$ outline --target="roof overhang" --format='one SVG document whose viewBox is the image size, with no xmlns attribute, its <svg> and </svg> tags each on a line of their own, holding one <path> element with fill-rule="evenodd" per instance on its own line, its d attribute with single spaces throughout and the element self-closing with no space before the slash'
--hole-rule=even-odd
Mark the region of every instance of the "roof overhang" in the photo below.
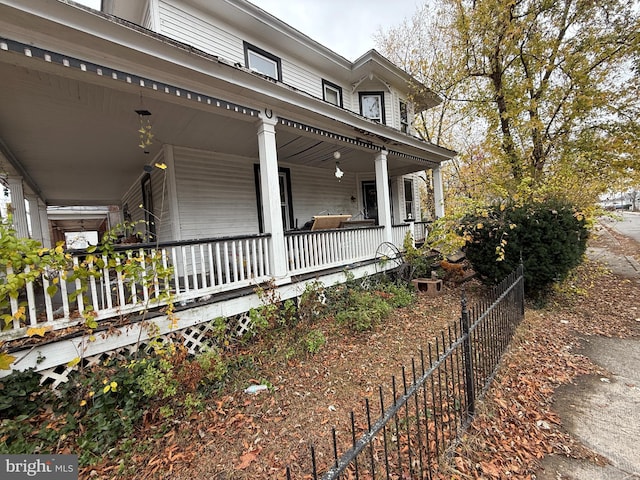
<svg viewBox="0 0 640 480">
<path fill-rule="evenodd" d="M 137 173 L 159 153 L 163 142 L 257 158 L 257 142 L 247 142 L 246 138 L 255 138 L 258 113 L 269 111 L 298 125 L 312 126 L 312 131 L 283 125 L 278 137 L 279 146 L 303 137 L 318 149 L 341 147 L 354 152 L 388 150 L 396 172 L 412 171 L 437 165 L 456 153 L 427 143 L 329 104 L 281 83 L 277 83 L 213 56 L 109 16 L 57 1 L 25 7 L 23 2 L 0 0 L 0 31 L 6 32 L 8 40 L 0 47 L 0 75 L 8 87 L 0 91 L 0 137 L 6 144 L 6 155 L 0 155 L 6 170 L 22 170 L 34 180 L 29 187 L 49 204 L 116 204 Z M 134 112 L 142 106 L 151 112 L 157 141 L 147 155 L 136 145 L 140 118 Z M 367 157 L 353 153 L 354 161 L 364 162 Z M 86 184 L 87 172 L 91 172 L 95 184 Z M 320 132 L 336 134 L 346 140 L 337 140 Z M 293 153 L 287 160 L 295 163 L 300 158 Z M 78 181 L 83 173 L 85 181 Z"/>
</svg>

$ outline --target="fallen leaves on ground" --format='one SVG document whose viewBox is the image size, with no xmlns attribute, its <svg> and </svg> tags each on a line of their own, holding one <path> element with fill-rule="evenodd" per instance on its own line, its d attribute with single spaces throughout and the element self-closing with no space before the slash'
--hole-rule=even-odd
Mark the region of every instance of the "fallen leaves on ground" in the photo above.
<svg viewBox="0 0 640 480">
<path fill-rule="evenodd" d="M 529 309 L 496 378 L 470 428 L 457 448 L 452 465 L 440 478 L 450 478 L 455 475 L 462 479 L 488 478 L 495 479 L 533 479 L 541 458 L 553 454 L 588 460 L 601 465 L 607 461 L 589 450 L 566 432 L 553 408 L 553 393 L 558 386 L 571 382 L 580 375 L 606 375 L 604 371 L 580 354 L 580 338 L 585 335 L 624 336 L 640 336 L 640 328 L 634 318 L 637 313 L 637 299 L 640 295 L 640 282 L 616 276 L 598 264 L 587 262 L 578 269 L 575 290 L 584 292 L 573 295 L 566 291 L 554 295 L 546 308 L 538 310 Z M 608 236 L 591 241 L 619 253 L 631 254 L 640 252 L 636 243 L 627 239 Z"/>
<path fill-rule="evenodd" d="M 420 296 L 416 304 L 398 311 L 371 333 L 354 334 L 338 328 L 329 320 L 316 325 L 327 338 L 327 344 L 316 355 L 285 360 L 272 352 L 282 347 L 257 342 L 241 353 L 255 362 L 254 369 L 246 384 L 230 387 L 221 395 L 210 399 L 206 410 L 187 419 L 177 420 L 169 433 L 152 440 L 157 425 L 147 424 L 139 436 L 146 442 L 146 449 L 133 454 L 123 469 L 126 473 L 120 478 L 143 479 L 284 479 L 286 466 L 290 466 L 293 479 L 310 478 L 309 445 L 317 445 L 316 459 L 319 470 L 332 463 L 331 428 L 335 427 L 344 445 L 351 411 L 363 412 L 364 398 L 376 398 L 378 385 L 390 385 L 391 376 L 396 375 L 450 322 L 458 318 L 460 310 L 460 288 L 448 285 L 439 297 Z M 557 292 L 544 309 L 529 308 L 493 385 L 478 408 L 474 421 L 451 456 L 439 465 L 438 479 L 533 479 L 541 458 L 552 453 L 587 459 L 597 462 L 603 461 L 570 436 L 563 428 L 553 408 L 553 391 L 583 374 L 605 374 L 579 353 L 579 335 L 638 335 L 640 313 L 634 303 L 639 296 L 640 286 L 607 272 L 597 264 L 585 263 L 573 280 L 576 288 Z M 118 478 L 116 466 L 105 464 L 81 471 L 81 478 Z M 273 389 L 254 396 L 245 395 L 242 389 L 260 379 L 268 379 Z M 465 285 L 468 296 L 481 295 L 482 287 L 473 281 Z M 618 242 L 607 247 L 623 251 L 626 246 Z M 637 245 L 625 245 L 637 252 Z"/>
</svg>

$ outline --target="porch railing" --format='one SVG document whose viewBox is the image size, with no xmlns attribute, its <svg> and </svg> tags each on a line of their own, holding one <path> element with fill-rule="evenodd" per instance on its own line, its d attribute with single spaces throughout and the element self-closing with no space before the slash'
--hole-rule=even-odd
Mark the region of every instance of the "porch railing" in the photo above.
<svg viewBox="0 0 640 480">
<path fill-rule="evenodd" d="M 0 332 L 0 339 L 11 339 L 25 336 L 29 327 L 64 328 L 82 323 L 88 314 L 96 321 L 142 312 L 147 309 L 166 306 L 169 294 L 174 304 L 186 303 L 212 295 L 258 284 L 270 278 L 272 261 L 269 257 L 270 234 L 198 240 L 117 246 L 107 254 L 96 254 L 81 250 L 70 251 L 71 258 L 64 268 L 51 269 L 31 277 L 15 297 L 11 297 L 6 307 L 0 306 L 4 331 Z M 297 275 L 374 259 L 378 247 L 383 241 L 384 227 L 369 227 L 318 231 L 290 232 L 285 234 L 287 262 L 290 275 Z M 401 248 L 408 225 L 393 228 L 396 244 Z M 9 267 L 0 266 L 0 282 L 16 273 Z M 74 278 L 73 271 L 83 268 L 92 273 L 79 278 Z M 126 266 L 132 264 L 141 266 L 132 275 Z"/>
<path fill-rule="evenodd" d="M 294 232 L 287 232 L 285 236 L 288 267 L 291 274 L 296 275 L 307 273 L 333 267 L 337 267 L 360 261 L 369 260 L 375 258 L 376 249 L 383 241 L 383 227 L 340 229 Z"/>
<path fill-rule="evenodd" d="M 401 250 L 402 250 L 407 233 L 411 232 L 412 235 L 414 235 L 413 230 L 411 224 L 402 224 L 398 225 L 394 225 L 392 228 L 392 240 L 393 244 L 397 246 Z"/>
<path fill-rule="evenodd" d="M 422 244 L 426 239 L 428 235 L 430 227 L 432 223 L 431 221 L 415 221 L 414 224 L 414 239 L 416 243 Z"/>
<path fill-rule="evenodd" d="M 210 295 L 252 285 L 267 280 L 270 276 L 269 244 L 271 235 L 246 236 L 154 244 L 140 244 L 128 246 L 117 246 L 107 254 L 90 254 L 86 251 L 70 251 L 69 265 L 59 270 L 47 270 L 28 281 L 15 297 L 11 295 L 8 308 L 11 319 L 7 321 L 7 308 L 2 313 L 4 317 L 4 331 L 0 333 L 0 338 L 10 339 L 24 336 L 28 327 L 40 327 L 63 328 L 84 322 L 87 311 L 97 321 L 167 305 L 169 294 L 173 303 L 184 303 Z M 18 273 L 9 266 L 0 272 L 0 278 L 7 279 Z M 84 267 L 90 274 L 74 279 L 73 272 Z M 132 264 L 141 266 L 132 275 L 126 266 Z M 24 272 L 30 273 L 27 265 Z"/>
</svg>

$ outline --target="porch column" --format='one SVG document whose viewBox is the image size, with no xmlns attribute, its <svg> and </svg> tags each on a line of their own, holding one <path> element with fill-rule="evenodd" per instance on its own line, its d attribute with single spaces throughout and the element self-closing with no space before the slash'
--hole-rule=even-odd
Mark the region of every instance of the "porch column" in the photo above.
<svg viewBox="0 0 640 480">
<path fill-rule="evenodd" d="M 40 199 L 38 199 L 38 216 L 40 217 L 40 221 L 42 236 L 42 243 L 43 247 L 48 248 L 53 247 L 51 238 L 51 234 L 49 221 L 47 213 L 47 207 L 45 203 Z"/>
<path fill-rule="evenodd" d="M 44 246 L 42 229 L 41 220 L 40 214 L 38 206 L 38 199 L 37 195 L 31 194 L 26 194 L 25 197 L 29 204 L 29 216 L 31 223 L 31 236 L 33 239 L 38 241 Z"/>
<path fill-rule="evenodd" d="M 388 173 L 387 166 L 387 151 L 383 150 L 375 156 L 375 162 L 376 184 L 378 211 L 378 224 L 384 226 L 383 239 L 386 242 L 392 242 L 392 233 L 391 210 Z"/>
<path fill-rule="evenodd" d="M 284 230 L 282 221 L 277 152 L 275 134 L 275 126 L 278 120 L 273 115 L 270 119 L 261 112 L 260 117 L 261 121 L 258 130 L 258 141 L 260 165 L 260 185 L 264 226 L 265 232 L 271 233 L 270 249 L 271 273 L 274 278 L 281 278 L 287 276 L 286 251 L 285 247 Z"/>
<path fill-rule="evenodd" d="M 21 177 L 13 177 L 9 176 L 7 180 L 10 192 L 11 203 L 12 221 L 18 237 L 23 238 L 29 238 L 29 234 L 27 216 L 22 179 Z"/>
<path fill-rule="evenodd" d="M 432 170 L 434 193 L 435 212 L 436 218 L 440 218 L 445 215 L 443 185 L 441 171 L 441 167 L 437 167 Z"/>
</svg>

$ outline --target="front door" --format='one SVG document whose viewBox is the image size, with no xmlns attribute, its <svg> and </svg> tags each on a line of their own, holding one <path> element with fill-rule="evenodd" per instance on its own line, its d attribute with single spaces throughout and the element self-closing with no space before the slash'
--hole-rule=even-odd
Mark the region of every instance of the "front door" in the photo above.
<svg viewBox="0 0 640 480">
<path fill-rule="evenodd" d="M 283 226 L 285 231 L 293 228 L 292 219 L 290 213 L 290 198 L 289 190 L 290 180 L 288 177 L 288 171 L 279 171 L 279 187 L 280 191 L 281 211 Z"/>
<path fill-rule="evenodd" d="M 377 196 L 376 181 L 365 181 L 362 182 L 364 210 L 364 218 L 369 219 L 375 219 L 378 224 L 378 209 Z"/>
</svg>

